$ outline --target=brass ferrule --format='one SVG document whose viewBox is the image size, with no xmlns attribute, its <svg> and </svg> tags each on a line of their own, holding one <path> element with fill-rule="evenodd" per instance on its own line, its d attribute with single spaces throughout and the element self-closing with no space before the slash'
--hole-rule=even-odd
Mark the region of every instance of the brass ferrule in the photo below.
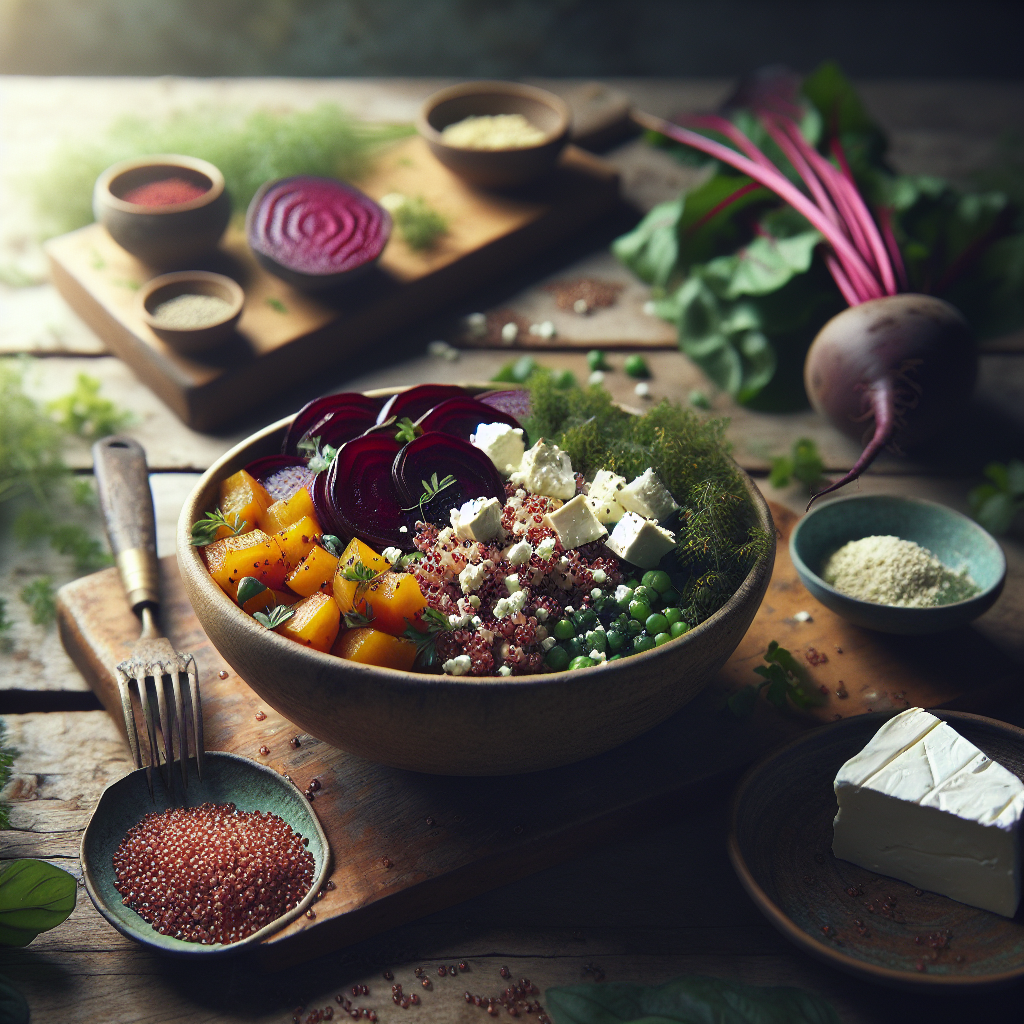
<svg viewBox="0 0 1024 1024">
<path fill-rule="evenodd" d="M 153 552 L 138 547 L 122 551 L 116 558 L 130 606 L 134 609 L 144 602 L 158 604 L 160 600 L 158 570 L 157 563 Z"/>
</svg>

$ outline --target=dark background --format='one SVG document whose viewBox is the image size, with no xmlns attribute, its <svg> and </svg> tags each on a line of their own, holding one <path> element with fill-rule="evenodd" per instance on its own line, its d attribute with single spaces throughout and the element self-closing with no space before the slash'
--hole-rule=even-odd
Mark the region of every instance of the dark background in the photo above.
<svg viewBox="0 0 1024 1024">
<path fill-rule="evenodd" d="M 764 64 L 782 62 L 804 72 L 830 56 L 855 78 L 1024 78 L 1024 4 L 1019 0 L 601 0 L 0 0 L 0 73 L 106 75 L 459 76 L 473 77 L 732 76 Z"/>
</svg>

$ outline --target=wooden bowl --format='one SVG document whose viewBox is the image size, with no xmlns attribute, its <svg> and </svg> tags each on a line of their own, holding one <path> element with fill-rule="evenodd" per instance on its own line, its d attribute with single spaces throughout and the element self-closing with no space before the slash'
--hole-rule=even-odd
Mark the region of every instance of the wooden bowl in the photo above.
<svg viewBox="0 0 1024 1024">
<path fill-rule="evenodd" d="M 228 452 L 205 473 L 184 505 L 178 522 L 177 552 L 183 582 L 201 625 L 220 654 L 260 697 L 304 731 L 332 745 L 394 768 L 449 775 L 499 775 L 523 773 L 569 764 L 618 746 L 665 720 L 693 698 L 725 663 L 747 630 L 765 594 L 774 562 L 774 549 L 755 565 L 734 596 L 714 615 L 679 638 L 653 650 L 594 668 L 526 676 L 458 677 L 392 670 L 357 663 L 308 649 L 262 627 L 236 605 L 211 578 L 198 550 L 189 545 L 192 525 L 217 504 L 219 482 L 258 457 L 278 452 L 291 416 L 262 430 Z M 775 531 L 769 508 L 750 478 L 743 477 L 760 525 L 774 539 Z M 394 394 L 393 388 L 370 395 Z"/>
<path fill-rule="evenodd" d="M 106 787 L 81 840 L 81 859 L 87 892 L 101 915 L 119 932 L 143 944 L 182 957 L 207 958 L 234 954 L 259 942 L 305 912 L 326 880 L 330 865 L 330 850 L 326 836 L 308 801 L 294 784 L 269 767 L 232 753 L 207 751 L 204 760 L 204 776 L 201 782 L 191 770 L 187 800 L 191 807 L 206 801 L 214 803 L 233 803 L 242 811 L 266 811 L 278 815 L 309 842 L 307 848 L 315 860 L 314 879 L 308 894 L 295 908 L 239 942 L 226 945 L 203 945 L 162 935 L 134 911 L 123 905 L 120 893 L 114 888 L 113 855 L 126 833 L 148 813 L 159 812 L 181 803 L 180 789 L 170 795 L 164 787 L 159 770 L 153 772 L 156 800 L 151 799 L 143 768 L 135 771 Z"/>
<path fill-rule="evenodd" d="M 222 173 L 213 164 L 200 159 L 177 155 L 151 155 L 114 164 L 100 175 L 94 186 L 93 209 L 96 220 L 105 226 L 114 240 L 129 252 L 150 266 L 165 269 L 184 267 L 216 247 L 227 226 L 231 213 L 231 204 Z M 207 190 L 202 195 L 190 201 L 162 206 L 151 206 L 128 202 L 122 197 L 140 186 L 170 177 L 182 178 Z"/>
<path fill-rule="evenodd" d="M 244 303 L 244 291 L 234 280 L 223 275 L 204 271 L 181 271 L 156 277 L 143 286 L 138 295 L 142 319 L 156 335 L 180 352 L 195 353 L 216 345 L 232 334 L 241 315 Z M 228 303 L 229 307 L 218 320 L 194 328 L 172 328 L 161 325 L 154 312 L 161 304 L 183 294 L 192 294 L 214 296 Z"/>
<path fill-rule="evenodd" d="M 742 779 L 733 799 L 729 855 L 741 882 L 762 913 L 788 939 L 818 959 L 848 973 L 895 987 L 939 992 L 997 987 L 1024 979 L 1024 907 L 1011 919 L 915 888 L 832 856 L 833 820 L 838 810 L 832 782 L 843 763 L 862 749 L 890 714 L 873 712 L 815 729 L 768 756 Z M 1004 767 L 1024 779 L 1024 729 L 969 713 L 932 711 Z M 928 935 L 951 931 L 948 949 L 937 951 L 933 961 Z M 891 907 L 886 911 L 880 903 L 888 896 Z M 855 925 L 863 921 L 864 933 Z"/>
<path fill-rule="evenodd" d="M 815 598 L 841 616 L 858 625 L 882 632 L 905 635 L 922 635 L 961 627 L 987 611 L 1001 594 L 1006 576 L 1006 559 L 998 543 L 981 526 L 963 514 L 937 503 L 894 495 L 858 495 L 821 504 L 798 522 L 790 537 L 790 553 L 800 579 Z M 853 598 L 825 582 L 820 575 L 829 557 L 847 542 L 875 535 L 890 535 L 915 542 L 932 552 L 944 565 L 957 571 L 964 565 L 981 590 L 975 596 L 955 603 L 923 608 L 898 607 Z"/>
<path fill-rule="evenodd" d="M 560 97 L 541 89 L 519 83 L 483 81 L 462 84 L 438 91 L 425 101 L 417 122 L 417 129 L 437 159 L 460 177 L 472 184 L 490 188 L 501 188 L 525 184 L 549 172 L 568 139 L 571 118 L 568 106 Z M 444 142 L 441 134 L 444 128 L 469 116 L 494 115 L 521 114 L 545 134 L 544 140 L 534 146 L 493 150 L 471 149 L 452 146 Z"/>
</svg>

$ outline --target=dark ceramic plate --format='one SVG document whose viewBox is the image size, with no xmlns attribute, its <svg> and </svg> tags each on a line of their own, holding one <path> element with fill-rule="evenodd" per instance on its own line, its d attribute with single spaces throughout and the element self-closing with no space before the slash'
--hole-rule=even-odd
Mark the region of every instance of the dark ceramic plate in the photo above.
<svg viewBox="0 0 1024 1024">
<path fill-rule="evenodd" d="M 818 729 L 785 746 L 754 767 L 740 783 L 733 800 L 729 854 L 742 884 L 773 925 L 799 947 L 840 970 L 897 987 L 939 990 L 968 989 L 1004 985 L 1024 977 L 1024 912 L 1019 908 L 1014 920 L 977 909 L 834 858 L 830 850 L 837 807 L 832 782 L 842 764 L 861 749 L 889 715 L 878 713 L 859 716 Z M 1024 779 L 1024 730 L 989 719 L 965 713 L 934 711 L 989 756 Z"/>
<path fill-rule="evenodd" d="M 308 849 L 316 862 L 313 885 L 305 898 L 291 911 L 241 941 L 228 945 L 202 945 L 159 934 L 141 917 L 123 904 L 114 884 L 113 855 L 125 833 L 147 813 L 161 811 L 181 801 L 179 784 L 172 802 L 157 771 L 153 772 L 156 800 L 151 800 L 143 769 L 136 770 L 105 789 L 82 839 L 81 856 L 87 892 L 103 917 L 121 933 L 144 944 L 176 955 L 208 958 L 231 954 L 256 943 L 305 912 L 326 880 L 330 864 L 328 841 L 307 799 L 295 785 L 270 768 L 235 754 L 207 751 L 204 757 L 204 778 L 199 782 L 192 762 L 186 803 L 193 806 L 208 801 L 215 803 L 233 802 L 242 811 L 262 810 L 278 814 L 296 832 L 309 839 Z"/>
</svg>

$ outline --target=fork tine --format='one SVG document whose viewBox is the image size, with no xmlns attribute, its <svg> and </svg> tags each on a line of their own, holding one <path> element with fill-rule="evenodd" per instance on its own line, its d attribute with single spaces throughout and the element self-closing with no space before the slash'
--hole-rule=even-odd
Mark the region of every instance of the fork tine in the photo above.
<svg viewBox="0 0 1024 1024">
<path fill-rule="evenodd" d="M 183 791 L 188 789 L 188 740 L 185 725 L 182 692 L 180 678 L 180 666 L 174 666 L 174 671 L 170 673 L 179 745 L 179 757 L 181 768 Z"/>
<path fill-rule="evenodd" d="M 147 668 L 147 673 L 152 675 L 156 692 L 160 727 L 164 757 L 161 769 L 164 780 L 169 792 L 173 793 L 173 786 L 172 767 L 174 751 L 173 746 L 173 736 L 165 686 L 165 666 L 158 663 Z"/>
<path fill-rule="evenodd" d="M 143 768 L 138 733 L 132 703 L 130 685 L 134 680 L 128 677 L 121 668 L 116 668 L 116 675 L 126 730 L 136 769 Z M 147 765 L 146 770 L 146 778 L 151 798 L 155 803 L 155 793 L 153 785 L 151 769 Z"/>
<path fill-rule="evenodd" d="M 186 661 L 186 668 L 189 684 L 191 703 L 192 728 L 194 741 L 198 776 L 201 782 L 204 762 L 204 743 L 203 720 L 201 698 L 198 682 L 196 661 L 192 655 L 188 655 Z"/>
<path fill-rule="evenodd" d="M 153 792 L 152 771 L 154 766 L 159 767 L 159 753 L 156 742 L 155 725 L 145 676 L 134 679 L 139 691 L 144 720 L 146 724 L 150 748 L 150 754 L 149 763 L 145 765 L 151 793 Z"/>
</svg>

